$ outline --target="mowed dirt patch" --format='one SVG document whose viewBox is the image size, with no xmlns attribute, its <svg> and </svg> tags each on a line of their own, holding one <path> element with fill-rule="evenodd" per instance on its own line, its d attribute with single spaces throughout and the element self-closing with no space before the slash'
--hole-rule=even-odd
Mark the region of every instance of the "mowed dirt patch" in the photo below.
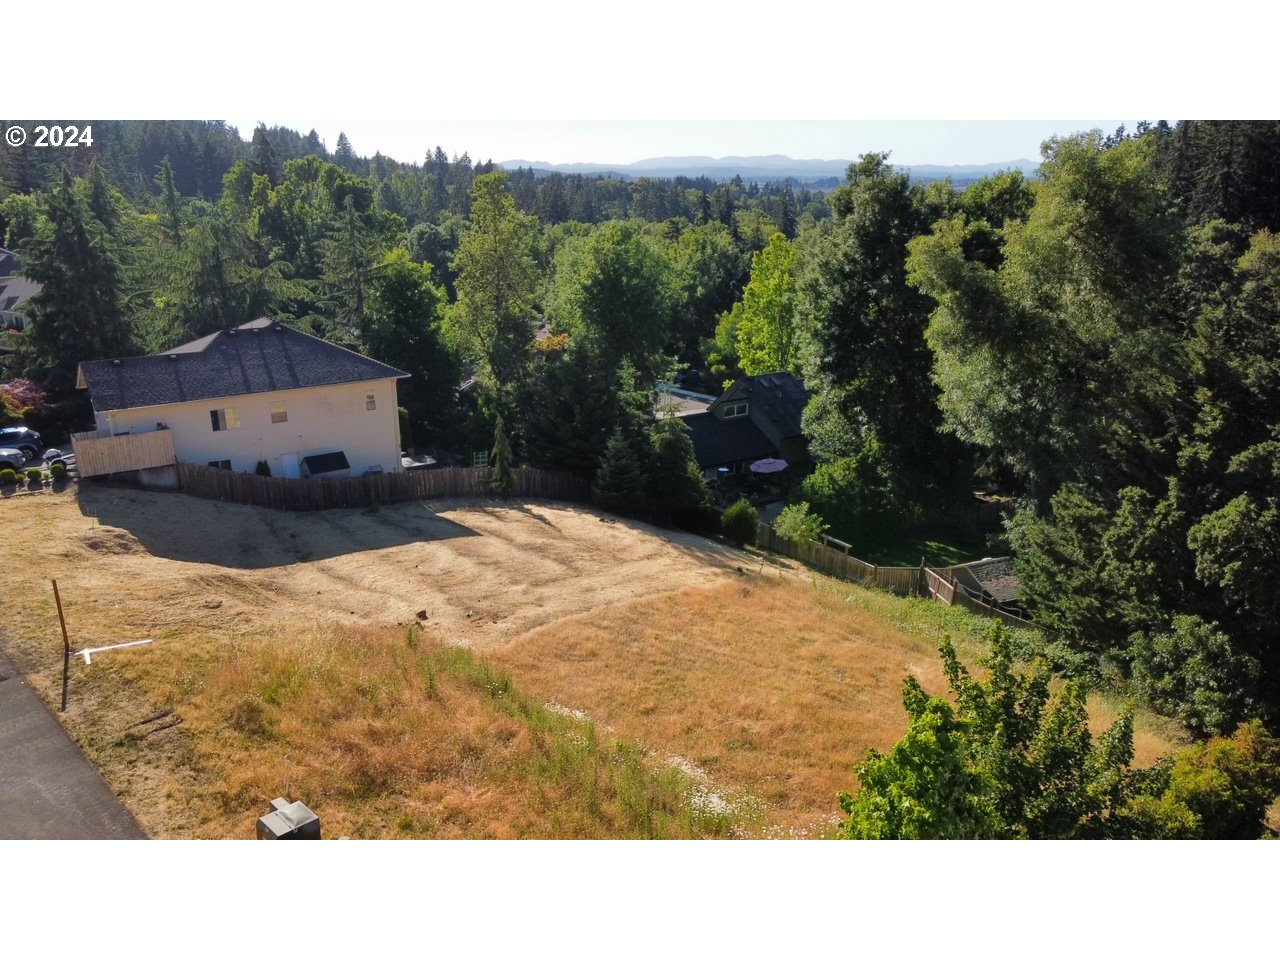
<svg viewBox="0 0 1280 960">
<path fill-rule="evenodd" d="M 568 809 L 562 797 L 536 804 L 502 830 L 507 803 L 485 803 L 484 789 L 527 797 L 530 786 L 519 770 L 475 786 L 472 755 L 490 727 L 511 730 L 509 719 L 476 721 L 488 708 L 448 709 L 449 735 L 371 724 L 370 740 L 436 735 L 440 751 L 419 780 L 435 786 L 408 789 L 402 771 L 369 788 L 343 786 L 343 765 L 315 746 L 332 733 L 347 756 L 387 757 L 340 736 L 334 716 L 378 714 L 389 697 L 421 698 L 413 672 L 400 676 L 406 691 L 384 694 L 397 680 L 384 677 L 371 687 L 359 654 L 340 658 L 331 682 L 344 692 L 318 722 L 294 701 L 277 697 L 269 677 L 255 687 L 263 656 L 287 673 L 290 657 L 306 664 L 325 647 L 402 645 L 409 623 L 420 632 L 423 651 L 456 645 L 482 649 L 558 618 L 694 583 L 713 583 L 729 576 L 739 555 L 701 539 L 605 517 L 587 508 L 557 503 L 433 502 L 369 510 L 282 513 L 168 494 L 86 485 L 75 491 L 0 501 L 0 522 L 14 548 L 6 572 L 7 617 L 0 642 L 48 703 L 57 703 L 61 678 L 61 638 L 49 580 L 58 579 L 74 648 L 148 639 L 152 645 L 102 654 L 89 666 L 73 662 L 70 709 L 62 719 L 144 827 L 155 837 L 243 835 L 269 798 L 303 787 L 325 802 L 336 827 L 363 836 L 646 835 L 644 817 L 613 833 L 595 806 L 571 822 L 550 813 Z M 259 707 L 280 716 L 267 738 L 253 731 Z M 514 756 L 541 763 L 526 737 Z M 435 776 L 446 760 L 465 776 Z"/>
<path fill-rule="evenodd" d="M 609 519 L 587 508 L 555 503 L 442 502 L 403 504 L 379 509 L 288 513 L 214 502 L 184 496 L 85 485 L 77 492 L 0 503 L 0 515 L 8 542 L 19 545 L 21 560 L 6 571 L 14 612 L 48 632 L 52 607 L 49 579 L 58 577 L 72 627 L 85 642 L 149 638 L 162 641 L 169 632 L 194 625 L 206 630 L 255 629 L 267 622 L 308 623 L 319 619 L 357 626 L 419 622 L 432 638 L 482 648 L 564 616 L 727 576 L 737 555 L 703 539 Z"/>
</svg>

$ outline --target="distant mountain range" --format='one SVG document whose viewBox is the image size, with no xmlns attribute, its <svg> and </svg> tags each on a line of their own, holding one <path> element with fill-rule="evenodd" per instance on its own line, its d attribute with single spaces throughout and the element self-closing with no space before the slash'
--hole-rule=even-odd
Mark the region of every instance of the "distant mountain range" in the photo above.
<svg viewBox="0 0 1280 960">
<path fill-rule="evenodd" d="M 834 178 L 842 180 L 851 161 L 844 159 L 795 159 L 781 155 L 743 157 L 733 156 L 717 158 L 704 156 L 656 157 L 625 164 L 577 163 L 556 164 L 518 159 L 500 162 L 499 166 L 506 169 L 531 168 L 536 171 L 581 174 L 612 174 L 624 179 L 643 177 L 706 177 L 716 180 L 728 180 L 740 175 L 744 180 L 784 180 L 813 181 Z M 951 179 L 958 182 L 970 182 L 1002 170 L 1017 169 L 1032 175 L 1039 167 L 1039 161 L 1022 159 L 1003 162 L 972 165 L 894 164 L 918 180 Z"/>
</svg>

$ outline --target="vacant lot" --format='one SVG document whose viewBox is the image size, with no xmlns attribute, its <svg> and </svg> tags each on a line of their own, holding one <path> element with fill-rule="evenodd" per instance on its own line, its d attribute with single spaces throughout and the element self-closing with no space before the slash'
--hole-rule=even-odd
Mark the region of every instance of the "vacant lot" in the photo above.
<svg viewBox="0 0 1280 960">
<path fill-rule="evenodd" d="M 289 513 L 212 502 L 175 494 L 151 493 L 86 485 L 76 493 L 16 498 L 0 505 L 7 542 L 20 546 L 21 561 L 7 572 L 18 600 L 29 613 L 52 607 L 48 579 L 57 576 L 73 629 L 86 644 L 151 637 L 161 642 L 171 628 L 250 629 L 269 621 L 297 624 L 321 619 L 350 625 L 407 624 L 425 610 L 428 635 L 481 648 L 569 615 L 645 595 L 723 579 L 737 555 L 699 538 L 603 520 L 598 513 L 562 504 L 407 503 L 381 509 Z"/>
<path fill-rule="evenodd" d="M 834 584 L 789 566 L 785 570 L 696 538 L 605 518 L 590 510 L 561 504 L 433 503 L 360 511 L 287 514 L 154 493 L 86 486 L 80 491 L 0 502 L 0 521 L 22 556 L 6 570 L 12 625 L 0 640 L 51 702 L 57 696 L 61 644 L 48 579 L 58 577 L 76 647 L 151 638 L 152 646 L 113 652 L 75 666 L 67 724 L 147 830 L 156 836 L 248 836 L 271 796 L 302 796 L 322 815 L 327 832 L 363 836 L 822 836 L 836 820 L 835 792 L 854 786 L 853 768 L 869 747 L 888 747 L 905 730 L 900 681 L 913 672 L 931 692 L 945 692 L 935 644 L 948 631 L 970 659 L 980 652 L 985 623 L 962 611 Z M 1139 763 L 1151 761 L 1176 741 L 1177 729 L 1144 716 L 1139 722 Z M 1099 721 L 1115 707 L 1097 700 Z"/>
</svg>

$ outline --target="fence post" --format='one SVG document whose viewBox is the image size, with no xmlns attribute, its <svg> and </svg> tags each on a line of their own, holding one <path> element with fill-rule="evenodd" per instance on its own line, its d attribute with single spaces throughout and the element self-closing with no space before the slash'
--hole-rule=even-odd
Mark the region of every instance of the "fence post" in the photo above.
<svg viewBox="0 0 1280 960">
<path fill-rule="evenodd" d="M 69 686 L 70 648 L 68 634 L 56 578 L 52 582 L 56 605 L 59 618 L 64 645 L 63 672 L 60 713 L 67 709 Z"/>
</svg>

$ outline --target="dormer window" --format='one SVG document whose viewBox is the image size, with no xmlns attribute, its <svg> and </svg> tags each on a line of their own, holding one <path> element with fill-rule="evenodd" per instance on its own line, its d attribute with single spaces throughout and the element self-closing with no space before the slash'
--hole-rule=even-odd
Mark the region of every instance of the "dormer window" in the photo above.
<svg viewBox="0 0 1280 960">
<path fill-rule="evenodd" d="M 748 416 L 748 402 L 738 402 L 736 403 L 726 404 L 723 408 L 723 419 L 730 419 Z"/>
</svg>

